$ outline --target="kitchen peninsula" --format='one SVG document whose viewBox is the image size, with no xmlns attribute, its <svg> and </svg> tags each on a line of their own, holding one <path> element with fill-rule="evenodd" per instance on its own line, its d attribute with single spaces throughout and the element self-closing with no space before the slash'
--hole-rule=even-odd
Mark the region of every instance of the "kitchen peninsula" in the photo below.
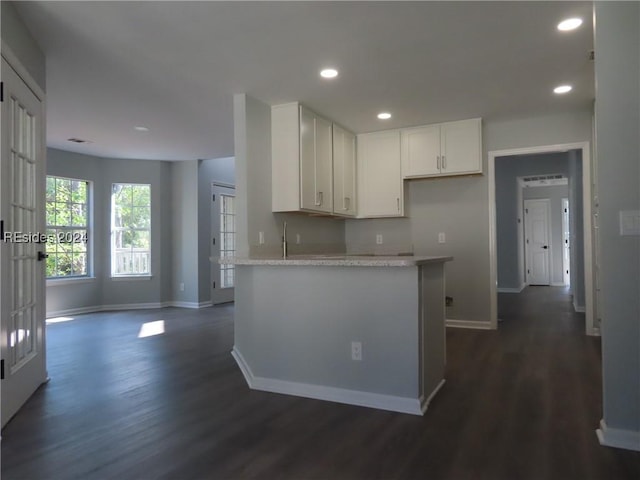
<svg viewBox="0 0 640 480">
<path fill-rule="evenodd" d="M 312 255 L 281 258 L 221 258 L 220 263 L 236 265 L 236 291 L 234 356 L 250 388 L 419 415 L 424 413 L 430 400 L 444 383 L 445 347 L 444 263 L 453 257 Z"/>
</svg>

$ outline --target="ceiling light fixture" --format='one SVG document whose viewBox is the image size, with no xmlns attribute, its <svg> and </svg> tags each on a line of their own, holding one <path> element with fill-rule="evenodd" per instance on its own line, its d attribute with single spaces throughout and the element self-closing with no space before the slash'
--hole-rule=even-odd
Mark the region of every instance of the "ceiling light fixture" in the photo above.
<svg viewBox="0 0 640 480">
<path fill-rule="evenodd" d="M 554 93 L 558 94 L 562 94 L 567 93 L 572 90 L 572 86 L 568 85 L 562 85 L 555 88 L 553 89 Z"/>
<path fill-rule="evenodd" d="M 138 131 L 139 132 L 148 132 L 149 130 L 149 128 L 144 126 L 134 126 L 134 130 Z"/>
<path fill-rule="evenodd" d="M 378 120 L 379 119 L 384 120 L 389 119 L 391 118 L 391 114 L 387 112 L 382 112 L 377 115 Z"/>
<path fill-rule="evenodd" d="M 336 69 L 330 68 L 326 68 L 328 69 L 323 69 L 320 73 L 320 75 L 324 78 L 334 78 L 338 76 L 338 72 Z"/>
<path fill-rule="evenodd" d="M 581 18 L 570 18 L 560 22 L 557 26 L 558 30 L 563 31 L 568 31 L 573 30 L 579 27 L 583 22 Z"/>
</svg>

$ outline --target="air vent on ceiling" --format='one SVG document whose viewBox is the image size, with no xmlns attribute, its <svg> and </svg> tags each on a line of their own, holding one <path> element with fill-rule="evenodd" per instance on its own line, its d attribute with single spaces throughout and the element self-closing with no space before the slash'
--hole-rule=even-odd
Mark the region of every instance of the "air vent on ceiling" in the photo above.
<svg viewBox="0 0 640 480">
<path fill-rule="evenodd" d="M 521 179 L 522 184 L 526 187 L 542 186 L 546 186 L 567 185 L 569 180 L 562 174 L 549 174 L 547 175 L 542 175 L 525 177 Z"/>
<path fill-rule="evenodd" d="M 71 142 L 80 144 L 91 143 L 93 142 L 87 140 L 76 138 L 69 138 L 68 141 Z"/>
</svg>

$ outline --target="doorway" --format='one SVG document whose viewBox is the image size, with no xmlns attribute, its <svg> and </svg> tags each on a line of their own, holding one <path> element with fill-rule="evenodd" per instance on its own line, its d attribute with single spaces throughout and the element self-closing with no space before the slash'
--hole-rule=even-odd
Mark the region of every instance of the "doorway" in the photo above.
<svg viewBox="0 0 640 480">
<path fill-rule="evenodd" d="M 525 247 L 526 269 L 526 281 L 528 285 L 550 285 L 550 200 L 548 199 L 524 200 L 525 224 Z"/>
<path fill-rule="evenodd" d="M 584 300 L 584 306 L 579 306 L 585 313 L 585 333 L 589 335 L 598 335 L 598 330 L 594 324 L 595 313 L 597 309 L 594 296 L 593 283 L 593 266 L 595 261 L 592 251 L 591 184 L 591 171 L 590 146 L 589 142 L 542 146 L 494 151 L 489 152 L 488 157 L 490 236 L 490 285 L 491 307 L 490 324 L 492 328 L 497 328 L 498 322 L 498 242 L 496 198 L 497 193 L 496 182 L 496 160 L 503 157 L 509 157 L 515 160 L 518 156 L 573 152 L 577 152 L 578 157 L 576 162 L 580 170 L 580 180 L 574 179 L 574 190 L 576 198 L 580 200 L 582 211 L 571 220 L 576 236 L 582 243 L 581 251 L 572 248 L 573 258 L 571 271 L 574 281 L 572 287 L 576 287 L 574 261 L 577 267 L 582 270 L 582 283 L 581 287 Z"/>
<path fill-rule="evenodd" d="M 46 239 L 44 224 L 45 158 L 43 93 L 18 62 L 2 50 L 2 72 L 3 92 L 1 120 L 2 149 L 0 161 L 0 230 L 2 234 L 0 245 L 0 334 L 0 374 L 2 385 L 0 396 L 1 422 L 3 427 L 46 379 L 45 326 L 45 292 L 44 243 Z"/>
<path fill-rule="evenodd" d="M 233 257 L 236 253 L 236 219 L 235 186 L 219 183 L 213 183 L 211 187 L 212 200 L 211 215 L 211 258 L 216 259 L 223 257 Z M 234 301 L 235 269 L 233 265 L 221 265 L 214 260 L 211 264 L 211 296 L 213 305 Z"/>
</svg>

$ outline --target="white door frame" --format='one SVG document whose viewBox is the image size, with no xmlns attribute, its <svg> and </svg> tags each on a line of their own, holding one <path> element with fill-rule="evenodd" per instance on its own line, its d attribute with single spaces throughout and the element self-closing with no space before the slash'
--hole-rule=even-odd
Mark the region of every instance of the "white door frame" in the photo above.
<svg viewBox="0 0 640 480">
<path fill-rule="evenodd" d="M 545 211 L 546 223 L 545 227 L 546 233 L 545 247 L 546 251 L 546 259 L 547 283 L 534 283 L 534 285 L 552 285 L 552 271 L 551 267 L 552 263 L 551 228 L 551 202 L 549 198 L 546 199 L 525 199 L 523 202 L 525 213 L 524 218 L 525 242 L 524 246 L 525 252 L 526 281 L 527 285 L 531 285 L 531 268 L 533 263 L 532 258 L 532 246 L 528 239 L 532 236 L 529 213 L 530 203 L 537 202 L 544 203 L 545 207 Z"/>
<path fill-rule="evenodd" d="M 592 227 L 591 174 L 591 155 L 590 142 L 572 143 L 488 151 L 488 176 L 489 184 L 488 188 L 490 269 L 490 325 L 492 329 L 497 329 L 497 241 L 495 179 L 495 158 L 509 156 L 564 152 L 571 150 L 581 150 L 582 154 L 583 221 L 584 255 L 585 307 L 585 330 L 587 335 L 599 335 L 598 329 L 594 325 L 595 300 L 593 278 L 593 268 L 594 262 L 592 244 L 593 231 Z"/>
<path fill-rule="evenodd" d="M 37 143 L 37 156 L 42 159 L 41 172 L 36 180 L 38 184 L 36 194 L 41 196 L 39 203 L 42 207 L 41 211 L 37 212 L 37 223 L 44 231 L 31 233 L 44 233 L 45 218 L 44 198 L 46 171 L 46 97 L 45 93 L 6 43 L 0 40 L 0 48 L 1 56 L 9 65 L 28 89 L 32 92 L 38 101 L 41 118 Z M 37 361 L 37 375 L 40 383 L 45 383 L 48 379 L 46 357 L 45 298 L 46 292 L 45 284 L 44 263 L 42 261 L 41 273 L 35 282 L 35 289 L 36 304 L 35 313 L 37 317 L 36 336 L 40 344 L 38 354 L 31 361 Z M 1 282 L 8 280 L 5 276 L 6 271 L 2 271 L 0 278 L 0 305 L 7 301 L 2 297 L 8 288 Z M 0 187 L 0 205 L 9 201 L 8 193 Z M 6 258 L 0 257 L 0 265 L 7 265 Z M 10 367 L 5 364 L 5 376 Z M 0 382 L 0 396 L 3 382 Z M 5 97 L 4 102 L 9 101 Z"/>
<path fill-rule="evenodd" d="M 210 284 L 211 298 L 212 305 L 224 303 L 229 303 L 234 301 L 234 288 L 221 289 L 220 272 L 220 265 L 217 261 L 221 242 L 220 235 L 220 213 L 217 208 L 218 204 L 216 201 L 212 201 L 210 214 L 211 224 L 211 229 L 210 236 L 212 240 L 210 244 L 212 261 L 211 266 L 211 280 Z M 235 185 L 219 182 L 211 182 L 211 195 L 220 197 L 222 194 L 222 190 L 233 191 L 235 197 Z"/>
<path fill-rule="evenodd" d="M 569 218 L 570 212 L 569 198 L 562 198 L 561 204 L 562 208 L 561 214 L 562 216 L 562 247 L 563 269 L 563 282 L 565 286 L 570 287 L 571 283 L 570 256 L 570 251 L 571 247 L 570 240 L 570 222 Z"/>
</svg>

